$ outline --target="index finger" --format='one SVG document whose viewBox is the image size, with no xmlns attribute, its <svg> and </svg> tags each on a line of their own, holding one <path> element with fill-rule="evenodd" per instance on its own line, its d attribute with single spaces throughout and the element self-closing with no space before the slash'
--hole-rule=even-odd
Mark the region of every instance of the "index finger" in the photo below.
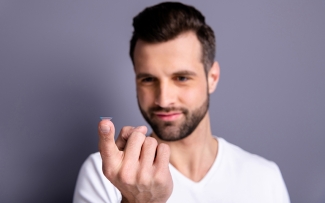
<svg viewBox="0 0 325 203">
<path fill-rule="evenodd" d="M 127 141 L 132 133 L 132 132 L 137 131 L 142 133 L 145 134 L 147 133 L 147 129 L 146 126 L 139 126 L 135 128 L 130 126 L 126 126 L 124 127 L 123 127 L 115 143 L 120 151 L 124 151 L 124 149 L 126 145 Z"/>
</svg>

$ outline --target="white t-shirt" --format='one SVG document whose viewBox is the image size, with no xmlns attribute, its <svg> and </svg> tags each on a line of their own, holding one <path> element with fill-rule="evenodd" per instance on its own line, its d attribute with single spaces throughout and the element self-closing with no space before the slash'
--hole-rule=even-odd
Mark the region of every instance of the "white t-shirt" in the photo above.
<svg viewBox="0 0 325 203">
<path fill-rule="evenodd" d="M 170 164 L 169 166 L 173 181 L 173 192 L 167 203 L 179 203 L 184 202 L 188 203 L 195 202 L 210 203 L 208 202 L 229 203 L 288 203 L 290 202 L 288 193 L 280 171 L 276 164 L 261 157 L 247 152 L 219 137 L 217 139 L 219 143 L 218 154 L 211 168 L 202 180 L 198 182 L 194 182 L 186 177 Z M 114 203 L 121 202 L 121 195 L 118 189 L 108 181 L 102 172 L 102 160 L 98 152 L 89 156 L 82 166 L 78 178 L 74 194 L 73 202 L 78 203 L 87 202 L 100 203 L 98 202 Z"/>
</svg>

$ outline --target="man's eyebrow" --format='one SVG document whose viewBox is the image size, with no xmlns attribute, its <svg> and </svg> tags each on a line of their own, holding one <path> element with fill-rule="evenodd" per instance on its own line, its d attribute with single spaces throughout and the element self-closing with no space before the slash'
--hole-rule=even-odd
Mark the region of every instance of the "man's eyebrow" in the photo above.
<svg viewBox="0 0 325 203">
<path fill-rule="evenodd" d="M 149 77 L 155 77 L 153 75 L 146 73 L 140 73 L 136 75 L 136 79 L 139 79 Z"/>
<path fill-rule="evenodd" d="M 196 76 L 197 74 L 195 72 L 186 70 L 183 70 L 175 72 L 171 75 L 181 76 L 179 75 L 184 76 Z M 140 73 L 136 75 L 136 79 L 140 79 L 148 77 L 156 77 L 151 74 L 147 73 Z"/>
<path fill-rule="evenodd" d="M 196 72 L 185 70 L 181 71 L 178 71 L 172 74 L 175 75 L 179 75 L 190 76 L 194 76 L 198 75 L 195 73 Z"/>
</svg>

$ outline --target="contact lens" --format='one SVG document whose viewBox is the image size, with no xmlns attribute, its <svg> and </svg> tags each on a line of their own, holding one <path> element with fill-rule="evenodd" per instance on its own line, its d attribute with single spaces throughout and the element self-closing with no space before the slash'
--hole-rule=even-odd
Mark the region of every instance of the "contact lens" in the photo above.
<svg viewBox="0 0 325 203">
<path fill-rule="evenodd" d="M 112 120 L 112 117 L 100 117 L 101 120 Z"/>
</svg>

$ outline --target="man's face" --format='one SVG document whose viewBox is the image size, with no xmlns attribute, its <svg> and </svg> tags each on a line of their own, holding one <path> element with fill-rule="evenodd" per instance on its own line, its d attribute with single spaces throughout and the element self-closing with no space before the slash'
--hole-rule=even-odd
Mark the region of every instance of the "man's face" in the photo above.
<svg viewBox="0 0 325 203">
<path fill-rule="evenodd" d="M 191 32 L 187 32 L 170 41 L 159 43 L 147 43 L 138 39 L 134 53 L 134 62 L 136 77 L 137 95 L 139 108 L 146 121 L 150 124 L 154 132 L 161 140 L 170 141 L 180 140 L 191 134 L 206 115 L 209 103 L 209 98 L 206 75 L 201 60 L 201 46 L 195 34 Z"/>
</svg>

